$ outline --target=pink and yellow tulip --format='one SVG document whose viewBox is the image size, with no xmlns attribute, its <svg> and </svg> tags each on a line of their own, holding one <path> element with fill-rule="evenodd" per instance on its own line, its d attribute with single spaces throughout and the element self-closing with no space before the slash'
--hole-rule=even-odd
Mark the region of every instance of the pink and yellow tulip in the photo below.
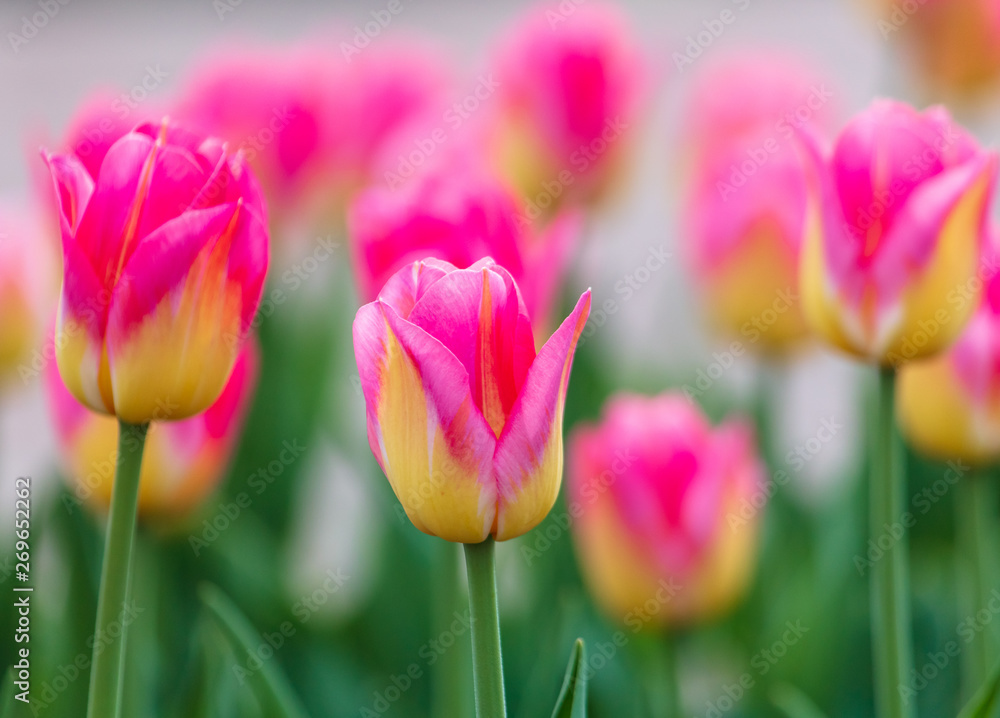
<svg viewBox="0 0 1000 718">
<path fill-rule="evenodd" d="M 802 313 L 799 290 L 798 267 L 805 224 L 808 175 L 794 135 L 799 127 L 811 127 L 821 133 L 833 112 L 830 85 L 819 75 L 808 70 L 800 59 L 768 53 L 753 52 L 733 55 L 711 66 L 698 78 L 687 114 L 680 149 L 689 155 L 684 223 L 690 252 L 711 321 L 721 330 L 770 351 L 782 351 L 803 339 L 810 333 Z"/>
<path fill-rule="evenodd" d="M 707 619 L 726 611 L 743 596 L 754 573 L 761 505 L 766 498 L 763 466 L 755 452 L 752 429 L 741 421 L 731 421 L 717 428 L 711 427 L 699 410 L 680 395 L 666 394 L 655 397 L 620 395 L 608 401 L 600 424 L 578 427 L 569 439 L 569 507 L 577 553 L 591 591 L 608 615 L 623 621 L 636 609 L 658 594 L 666 599 L 655 615 L 655 625 L 676 625 Z"/>
<path fill-rule="evenodd" d="M 902 432 L 915 448 L 927 455 L 945 460 L 958 459 L 981 465 L 1000 461 L 1000 256 L 994 249 L 984 261 L 979 275 L 963 294 L 967 302 L 972 289 L 984 284 L 985 288 L 978 308 L 959 338 L 947 352 L 925 361 L 908 364 L 900 370 L 897 397 L 898 418 Z"/>
<path fill-rule="evenodd" d="M 879 100 L 853 119 L 841 133 L 830 156 L 824 157 L 814 141 L 803 142 L 811 162 L 810 203 L 800 276 L 805 314 L 813 329 L 829 342 L 850 353 L 888 365 L 930 356 L 950 346 L 973 313 L 976 303 L 955 301 L 960 291 L 974 278 L 987 231 L 987 212 L 993 196 L 997 164 L 995 153 L 985 151 L 938 106 L 921 113 L 902 103 Z"/>
<path fill-rule="evenodd" d="M 52 265 L 49 244 L 45 242 L 40 220 L 29 211 L 4 203 L 0 208 L 0 383 L 9 376 L 18 374 L 22 380 L 36 373 L 27 363 L 33 350 L 40 348 L 47 313 L 54 305 L 55 283 L 49 273 L 55 271 Z"/>
<path fill-rule="evenodd" d="M 140 515 L 153 520 L 181 519 L 205 500 L 219 484 L 233 452 L 256 385 L 259 361 L 256 342 L 248 341 L 238 358 L 228 382 L 217 400 L 204 412 L 184 420 L 159 424 L 151 429 L 147 437 L 140 475 L 139 509 Z M 50 408 L 57 431 L 63 464 L 76 497 L 104 513 L 110 505 L 118 435 L 118 424 L 112 417 L 92 412 L 79 403 L 66 388 L 56 368 L 52 366 L 46 374 Z"/>
<path fill-rule="evenodd" d="M 566 202 L 588 202 L 599 199 L 614 184 L 639 123 L 647 92 L 648 70 L 637 41 L 622 14 L 613 5 L 587 4 L 569 7 L 553 4 L 533 8 L 502 41 L 494 64 L 499 106 L 492 144 L 498 167 L 530 202 L 552 201 L 554 207 Z"/>
<path fill-rule="evenodd" d="M 548 326 L 548 318 L 559 291 L 568 261 L 581 229 L 578 214 L 565 212 L 540 233 L 533 232 L 520 203 L 510 191 L 486 173 L 454 166 L 444 166 L 424 173 L 395 190 L 378 186 L 370 188 L 359 195 L 348 210 L 348 229 L 360 294 L 364 302 L 374 301 L 381 287 L 400 269 L 420 258 L 435 257 L 463 269 L 486 257 L 491 257 L 512 275 L 522 293 L 537 332 Z"/>
<path fill-rule="evenodd" d="M 370 447 L 412 523 L 423 532 L 456 542 L 479 543 L 491 536 L 502 541 L 520 536 L 541 522 L 554 504 L 561 484 L 563 456 L 562 424 L 564 404 L 574 352 L 589 313 L 590 291 L 583 294 L 573 311 L 536 354 L 531 325 L 520 292 L 510 273 L 487 258 L 464 270 L 430 258 L 404 267 L 387 282 L 376 300 L 360 308 L 354 323 L 354 347 L 366 404 Z"/>
<path fill-rule="evenodd" d="M 143 125 L 116 141 L 109 150 L 95 179 L 75 155 L 46 155 L 60 205 L 64 274 L 56 328 L 57 365 L 68 390 L 87 407 L 133 423 L 186 418 L 202 412 L 217 400 L 228 380 L 259 301 L 268 264 L 268 238 L 265 206 L 258 186 L 241 154 L 231 154 L 221 141 L 202 137 L 165 121 L 161 126 Z"/>
</svg>

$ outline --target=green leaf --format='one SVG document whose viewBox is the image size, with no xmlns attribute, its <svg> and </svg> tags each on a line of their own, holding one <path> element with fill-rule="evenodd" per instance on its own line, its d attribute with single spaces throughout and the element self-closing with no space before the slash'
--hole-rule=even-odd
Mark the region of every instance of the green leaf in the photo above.
<svg viewBox="0 0 1000 718">
<path fill-rule="evenodd" d="M 584 643 L 582 639 L 576 639 L 566 671 L 561 690 L 552 714 L 552 718 L 586 718 L 587 712 L 586 702 L 587 698 L 586 684 L 587 676 L 583 669 L 586 659 L 586 652 Z"/>
<path fill-rule="evenodd" d="M 234 654 L 238 656 L 249 652 L 253 654 L 257 651 L 261 638 L 250 622 L 233 602 L 216 586 L 204 583 L 199 589 L 199 595 L 203 603 L 229 642 Z M 292 690 L 286 678 L 274 660 L 264 660 L 259 670 L 252 674 L 248 680 L 253 686 L 258 699 L 264 706 L 272 709 L 266 713 L 284 718 L 306 718 L 306 713 L 301 703 Z"/>
<path fill-rule="evenodd" d="M 997 710 L 1000 705 L 1000 662 L 994 668 L 986 681 L 959 714 L 958 718 L 990 718 L 997 714 Z"/>
<path fill-rule="evenodd" d="M 802 690 L 788 683 L 777 683 L 770 691 L 770 699 L 772 703 L 790 718 L 825 718 L 824 714 Z"/>
</svg>

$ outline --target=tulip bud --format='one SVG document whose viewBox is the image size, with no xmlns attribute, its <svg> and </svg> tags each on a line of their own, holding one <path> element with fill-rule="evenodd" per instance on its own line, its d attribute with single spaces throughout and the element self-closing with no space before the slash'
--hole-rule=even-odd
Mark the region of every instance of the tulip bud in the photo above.
<svg viewBox="0 0 1000 718">
<path fill-rule="evenodd" d="M 841 133 L 828 159 L 809 137 L 803 143 L 810 158 L 810 208 L 800 273 L 805 316 L 816 333 L 845 351 L 889 365 L 931 356 L 947 348 L 955 340 L 973 312 L 976 302 L 956 303 L 954 295 L 974 278 L 986 232 L 986 218 L 995 185 L 996 155 L 982 151 L 970 135 L 953 123 L 944 108 L 933 108 L 921 113 L 899 102 L 879 101 L 853 119 Z"/>
<path fill-rule="evenodd" d="M 592 202 L 604 195 L 615 184 L 640 118 L 647 90 L 647 70 L 636 40 L 621 13 L 611 5 L 585 4 L 568 9 L 556 5 L 533 9 L 502 42 L 496 59 L 494 84 L 498 106 L 492 149 L 500 169 L 529 201 L 557 208 L 567 202 Z M 553 183 L 561 189 L 557 194 L 552 190 Z"/>
<path fill-rule="evenodd" d="M 562 417 L 573 354 L 589 313 L 590 291 L 583 294 L 574 310 L 536 354 L 531 325 L 519 289 L 508 271 L 486 258 L 462 270 L 438 259 L 414 262 L 391 277 L 375 301 L 360 308 L 354 323 L 354 348 L 366 405 L 370 447 L 410 519 L 419 530 L 455 542 L 480 543 L 490 536 L 502 541 L 525 534 L 545 518 L 557 498 L 562 478 Z"/>
<path fill-rule="evenodd" d="M 69 391 L 88 408 L 115 415 L 128 423 L 187 418 L 203 411 L 216 401 L 228 380 L 241 344 L 259 303 L 268 262 L 267 215 L 260 190 L 241 155 L 232 155 L 218 140 L 206 139 L 164 121 L 163 126 L 142 125 L 112 144 L 95 179 L 75 155 L 46 155 L 60 205 L 64 274 L 55 338 L 59 370 Z"/>
<path fill-rule="evenodd" d="M 545 328 L 553 305 L 557 300 L 569 258 L 580 232 L 580 221 L 576 214 L 563 214 L 540 233 L 534 233 L 522 207 L 508 189 L 483 172 L 452 164 L 425 172 L 396 190 L 375 186 L 361 193 L 351 204 L 348 216 L 348 230 L 360 293 L 364 302 L 373 301 L 379 289 L 398 271 L 420 257 L 432 256 L 463 269 L 486 257 L 491 257 L 512 275 L 523 295 L 528 312 L 538 330 Z"/>
<path fill-rule="evenodd" d="M 205 500 L 221 481 L 234 449 L 257 381 L 259 360 L 256 342 L 251 341 L 242 349 L 226 387 L 215 403 L 202 413 L 182 421 L 157 424 L 148 432 L 140 476 L 139 512 L 145 517 L 162 520 L 181 518 Z M 57 369 L 53 366 L 46 372 L 49 403 L 56 427 L 64 466 L 75 497 L 105 512 L 110 504 L 117 449 L 118 423 L 111 417 L 89 411 L 74 398 L 65 387 Z"/>
<path fill-rule="evenodd" d="M 1000 457 L 1000 255 L 993 251 L 985 258 L 978 275 L 961 294 L 956 294 L 956 301 L 972 301 L 973 290 L 985 284 L 981 302 L 956 343 L 945 353 L 925 361 L 906 364 L 900 372 L 897 396 L 898 416 L 902 432 L 914 447 L 928 456 L 946 460 L 957 459 L 980 465 L 995 463 Z"/>
<path fill-rule="evenodd" d="M 713 429 L 697 408 L 681 396 L 666 394 L 653 398 L 621 394 L 607 403 L 600 424 L 575 428 L 569 443 L 569 509 L 577 551 L 589 588 L 606 613 L 630 625 L 677 625 L 708 619 L 730 608 L 744 595 L 753 574 L 761 509 L 767 496 L 763 483 L 764 469 L 755 452 L 751 428 L 735 420 Z"/>
</svg>

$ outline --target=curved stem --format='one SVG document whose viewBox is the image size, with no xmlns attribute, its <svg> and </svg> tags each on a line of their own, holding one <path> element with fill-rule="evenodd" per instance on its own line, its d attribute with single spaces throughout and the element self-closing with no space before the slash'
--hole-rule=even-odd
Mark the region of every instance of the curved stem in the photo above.
<svg viewBox="0 0 1000 718">
<path fill-rule="evenodd" d="M 137 516 L 141 462 L 148 424 L 136 425 L 120 422 L 116 474 L 113 486 L 97 612 L 87 714 L 87 718 L 120 718 L 123 689 L 122 679 L 127 628 L 131 619 L 129 602 L 131 590 L 131 573 Z"/>
<path fill-rule="evenodd" d="M 474 685 L 477 718 L 505 718 L 506 712 L 504 692 L 495 567 L 495 542 L 492 537 L 479 544 L 464 544 L 469 586 L 472 632 Z"/>
<path fill-rule="evenodd" d="M 882 718 L 910 718 L 914 713 L 913 707 L 900 689 L 907 686 L 912 665 L 912 647 L 910 629 L 908 552 L 908 530 L 902 523 L 905 498 L 905 470 L 901 444 L 894 421 L 895 370 L 883 366 L 879 371 L 878 402 L 873 438 L 872 472 L 870 478 L 870 538 L 876 545 L 887 536 L 894 542 L 873 568 L 871 592 L 872 632 L 877 712 Z"/>
</svg>

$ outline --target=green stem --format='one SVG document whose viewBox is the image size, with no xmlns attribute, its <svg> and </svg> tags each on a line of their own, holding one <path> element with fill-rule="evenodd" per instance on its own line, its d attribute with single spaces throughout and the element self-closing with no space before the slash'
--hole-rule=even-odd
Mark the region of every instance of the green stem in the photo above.
<svg viewBox="0 0 1000 718">
<path fill-rule="evenodd" d="M 119 718 L 121 712 L 127 620 L 122 618 L 130 600 L 132 564 L 137 516 L 141 462 L 148 424 L 136 425 L 120 422 L 117 464 L 112 493 L 98 603 L 87 715 L 88 718 Z M 114 625 L 115 631 L 108 630 Z"/>
<path fill-rule="evenodd" d="M 646 690 L 650 717 L 656 718 L 681 718 L 685 715 L 682 711 L 682 700 L 678 670 L 678 639 L 676 635 L 651 632 L 644 661 Z"/>
<path fill-rule="evenodd" d="M 984 471 L 974 471 L 959 481 L 956 487 L 956 522 L 957 526 L 956 547 L 958 552 L 956 567 L 960 569 L 959 587 L 964 589 L 962 612 L 971 616 L 988 604 L 993 586 L 992 560 L 995 555 L 992 534 L 992 525 L 996 504 L 991 478 Z M 986 678 L 995 658 L 992 632 L 989 626 L 982 634 L 976 636 L 971 646 L 963 654 L 963 694 L 967 700 L 977 691 Z"/>
<path fill-rule="evenodd" d="M 471 609 L 474 686 L 477 718 L 505 718 L 506 712 L 504 693 L 500 635 L 495 566 L 495 542 L 491 537 L 479 544 L 465 544 L 465 551 Z"/>
<path fill-rule="evenodd" d="M 894 542 L 873 568 L 871 589 L 872 631 L 877 713 L 882 718 L 909 718 L 915 713 L 912 706 L 899 689 L 908 685 L 912 663 L 912 647 L 910 633 L 908 550 L 907 529 L 902 525 L 905 497 L 905 469 L 901 442 L 894 422 L 895 370 L 883 366 L 879 372 L 876 424 L 873 439 L 872 472 L 870 478 L 870 538 L 877 545 L 887 537 Z"/>
<path fill-rule="evenodd" d="M 431 688 L 432 714 L 436 718 L 463 718 L 469 714 L 471 706 L 471 693 L 464 675 L 471 658 L 471 651 L 469 645 L 460 642 L 441 655 L 434 668 Z M 459 575 L 459 559 L 457 545 L 447 541 L 440 541 L 435 557 L 434 608 L 435 635 L 440 636 L 449 631 L 456 618 L 456 614 L 465 615 L 469 609 Z"/>
</svg>

